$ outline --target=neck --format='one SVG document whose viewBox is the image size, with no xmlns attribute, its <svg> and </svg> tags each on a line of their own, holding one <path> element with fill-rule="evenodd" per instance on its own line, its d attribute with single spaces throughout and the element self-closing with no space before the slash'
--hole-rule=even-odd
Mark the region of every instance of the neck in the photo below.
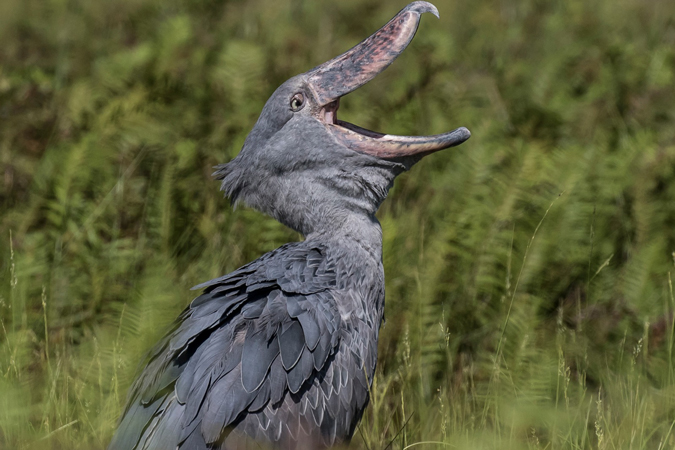
<svg viewBox="0 0 675 450">
<path fill-rule="evenodd" d="M 381 161 L 355 154 L 351 155 L 340 164 L 312 166 L 283 171 L 263 170 L 252 164 L 239 173 L 231 162 L 218 173 L 223 180 L 223 190 L 234 199 L 243 201 L 250 206 L 273 217 L 285 225 L 299 232 L 308 239 L 316 239 L 354 242 L 370 253 L 381 259 L 382 236 L 381 228 L 375 216 L 377 210 L 386 197 L 396 175 L 407 169 L 409 165 L 397 162 Z"/>
<path fill-rule="evenodd" d="M 358 214 L 350 214 L 343 217 L 340 223 L 327 229 L 319 229 L 306 235 L 306 240 L 310 241 L 314 240 L 334 243 L 340 246 L 347 247 L 356 247 L 365 251 L 379 261 L 382 257 L 382 230 L 379 222 L 374 215 Z"/>
</svg>

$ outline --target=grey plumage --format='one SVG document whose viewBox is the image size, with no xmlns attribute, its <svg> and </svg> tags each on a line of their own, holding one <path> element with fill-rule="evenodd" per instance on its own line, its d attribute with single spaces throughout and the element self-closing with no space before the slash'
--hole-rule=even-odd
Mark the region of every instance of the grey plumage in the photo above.
<svg viewBox="0 0 675 450">
<path fill-rule="evenodd" d="M 334 285 L 336 277 L 348 270 L 341 252 L 336 253 L 330 246 L 306 241 L 285 246 L 231 274 L 208 284 L 204 293 L 189 306 L 180 317 L 180 324 L 149 357 L 148 366 L 131 388 L 132 396 L 127 410 L 110 448 L 154 448 L 151 440 L 192 442 L 192 434 L 200 433 L 206 445 L 227 443 L 226 428 L 231 425 L 235 431 L 247 428 L 252 422 L 257 428 L 254 437 L 263 437 L 267 440 L 306 438 L 325 446 L 352 432 L 366 401 L 366 392 L 360 392 L 369 382 L 362 376 L 364 360 L 369 377 L 374 371 L 375 356 L 366 339 L 375 339 L 380 319 L 375 310 L 362 311 L 361 317 L 376 317 L 369 325 L 354 317 L 348 317 L 346 327 L 338 310 L 343 298 L 335 298 L 338 292 L 324 287 Z M 382 277 L 377 277 L 364 292 L 373 299 L 363 301 L 362 305 L 374 304 L 383 294 Z M 343 394 L 358 398 L 358 402 L 340 402 L 338 397 Z M 176 420 L 172 430 L 156 425 L 170 419 Z M 306 428 L 298 421 L 301 410 L 307 417 Z M 350 343 L 340 356 L 336 354 L 341 343 Z M 357 374 L 358 386 L 346 374 L 350 371 Z M 299 283 L 309 273 L 313 273 L 312 282 Z M 266 276 L 267 271 L 277 275 L 276 280 Z M 370 331 L 357 336 L 349 335 L 357 331 Z M 377 267 L 380 263 L 373 258 L 369 263 Z M 125 441 L 124 437 L 131 437 L 138 442 Z M 295 420 L 297 429 L 288 428 Z"/>
<path fill-rule="evenodd" d="M 421 13 L 436 9 L 426 2 L 414 2 L 367 40 L 337 58 L 287 81 L 272 94 L 237 158 L 217 168 L 216 178 L 222 180 L 222 188 L 233 201 L 242 201 L 302 233 L 306 241 L 287 244 L 229 274 L 194 287 L 203 291 L 181 314 L 171 330 L 148 355 L 144 369 L 130 389 L 127 404 L 109 450 L 162 449 L 196 450 L 242 448 L 249 439 L 283 449 L 328 447 L 350 439 L 368 401 L 368 391 L 376 365 L 378 331 L 384 316 L 384 279 L 381 250 L 381 229 L 374 215 L 396 177 L 428 153 L 459 144 L 469 137 L 466 128 L 441 135 L 415 138 L 380 135 L 336 120 L 339 97 L 360 86 L 388 66 L 413 38 Z"/>
</svg>

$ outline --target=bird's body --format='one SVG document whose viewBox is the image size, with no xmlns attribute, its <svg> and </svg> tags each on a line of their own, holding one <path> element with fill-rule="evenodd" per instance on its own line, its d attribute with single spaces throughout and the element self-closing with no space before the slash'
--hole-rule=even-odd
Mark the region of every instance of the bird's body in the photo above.
<svg viewBox="0 0 675 450">
<path fill-rule="evenodd" d="M 367 404 L 369 389 L 376 366 L 378 331 L 384 315 L 384 274 L 382 262 L 382 232 L 375 215 L 397 175 L 407 170 L 424 155 L 464 142 L 471 134 L 463 128 L 436 136 L 414 137 L 382 135 L 336 120 L 340 97 L 362 85 L 386 68 L 411 41 L 423 12 L 438 12 L 427 2 L 413 2 L 375 34 L 342 55 L 284 83 L 270 97 L 239 155 L 230 163 L 219 166 L 215 174 L 226 194 L 235 202 L 242 201 L 305 235 L 305 241 L 285 245 L 229 274 L 195 287 L 205 290 L 183 312 L 172 329 L 149 354 L 144 369 L 129 391 L 126 409 L 108 450 L 204 450 L 245 448 L 249 442 L 284 449 L 321 449 L 350 440 Z"/>
<path fill-rule="evenodd" d="M 156 347 L 143 374 L 134 384 L 128 409 L 117 436 L 131 436 L 129 442 L 115 441 L 112 448 L 164 449 L 174 448 L 207 449 L 207 442 L 223 448 L 241 448 L 241 444 L 228 447 L 228 442 L 239 441 L 244 437 L 277 443 L 284 448 L 295 447 L 300 441 L 304 448 L 319 448 L 339 443 L 351 436 L 368 400 L 368 388 L 375 368 L 378 330 L 382 319 L 384 295 L 384 275 L 378 248 L 363 248 L 352 239 L 310 240 L 288 244 L 229 274 L 204 284 L 205 291 L 184 311 L 172 332 Z M 220 434 L 226 427 L 232 428 L 227 437 Z"/>
</svg>

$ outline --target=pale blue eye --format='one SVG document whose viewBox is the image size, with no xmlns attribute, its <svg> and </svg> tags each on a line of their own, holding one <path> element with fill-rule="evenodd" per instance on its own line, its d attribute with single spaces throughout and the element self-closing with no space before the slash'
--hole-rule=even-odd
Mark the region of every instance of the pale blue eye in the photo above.
<svg viewBox="0 0 675 450">
<path fill-rule="evenodd" d="M 294 111 L 299 111 L 304 105 L 304 98 L 303 94 L 300 93 L 296 93 L 292 98 L 290 102 L 291 109 Z"/>
</svg>

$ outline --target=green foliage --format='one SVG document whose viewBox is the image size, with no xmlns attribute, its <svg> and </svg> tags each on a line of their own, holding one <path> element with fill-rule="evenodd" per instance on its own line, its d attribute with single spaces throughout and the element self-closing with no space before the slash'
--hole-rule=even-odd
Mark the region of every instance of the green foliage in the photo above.
<svg viewBox="0 0 675 450">
<path fill-rule="evenodd" d="M 424 16 L 419 34 L 397 63 L 342 103 L 341 117 L 366 127 L 401 134 L 431 134 L 466 125 L 474 135 L 465 145 L 427 158 L 398 181 L 381 211 L 387 284 L 387 318 L 379 346 L 380 360 L 369 407 L 352 446 L 367 449 L 447 448 L 552 449 L 659 449 L 675 447 L 675 402 L 673 265 L 675 254 L 675 4 L 671 0 L 471 1 L 437 0 L 441 21 Z M 104 449 L 140 360 L 194 294 L 189 287 L 232 270 L 283 243 L 301 238 L 272 220 L 245 208 L 233 212 L 210 177 L 212 166 L 235 156 L 269 94 L 284 80 L 349 48 L 389 19 L 406 2 L 271 0 L 248 1 L 188 0 L 6 0 L 0 3 L 0 380 L 0 448 Z"/>
</svg>

